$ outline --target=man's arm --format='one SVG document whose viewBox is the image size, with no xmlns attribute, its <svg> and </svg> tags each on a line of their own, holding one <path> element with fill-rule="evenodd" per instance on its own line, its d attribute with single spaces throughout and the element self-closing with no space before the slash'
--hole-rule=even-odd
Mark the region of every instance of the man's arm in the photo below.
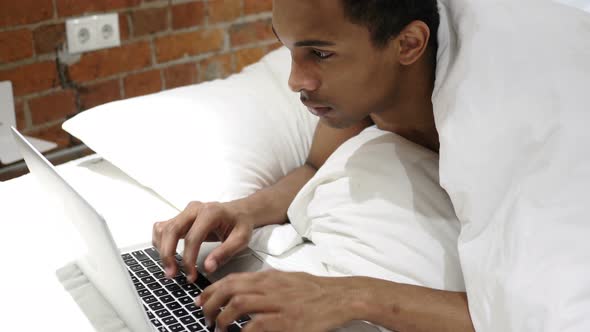
<svg viewBox="0 0 590 332">
<path fill-rule="evenodd" d="M 335 129 L 318 122 L 314 135 L 309 155 L 305 164 L 291 172 L 272 186 L 263 189 L 245 198 L 232 202 L 232 204 L 237 214 L 242 214 L 254 219 L 255 227 L 259 227 L 271 224 L 283 224 L 287 219 L 287 209 L 299 191 L 314 175 L 330 156 L 343 142 L 356 135 L 371 124 L 370 119 L 366 120 L 352 127 L 343 129 Z"/>
<path fill-rule="evenodd" d="M 353 290 L 358 290 L 358 296 L 351 295 L 357 299 L 352 301 L 358 305 L 359 316 L 354 319 L 366 320 L 394 331 L 410 331 L 414 332 L 429 331 L 451 331 L 455 332 L 466 331 L 475 331 L 469 313 L 466 292 L 454 292 L 431 289 L 412 285 L 402 284 L 377 279 L 362 277 L 350 277 L 338 282 Z M 325 285 L 333 284 L 333 278 L 328 278 L 322 281 Z"/>
<path fill-rule="evenodd" d="M 438 331 L 474 331 L 468 309 L 466 293 L 442 291 L 365 277 L 319 277 L 303 273 L 291 273 L 276 271 L 264 271 L 266 272 L 233 274 L 208 287 L 196 300 L 197 306 L 202 306 L 207 322 L 216 322 L 222 331 L 235 320 L 246 314 L 257 314 L 246 326 L 244 332 L 259 331 L 295 331 L 318 332 L 331 331 L 353 320 L 365 320 L 394 331 L 407 332 Z M 221 306 L 226 307 L 222 312 L 218 311 Z"/>
<path fill-rule="evenodd" d="M 171 277 L 176 274 L 178 265 L 174 257 L 179 239 L 184 239 L 183 261 L 188 280 L 192 282 L 196 279 L 197 273 L 195 265 L 201 245 L 205 241 L 222 241 L 221 245 L 214 249 L 204 261 L 205 270 L 210 273 L 214 271 L 237 253 L 245 249 L 250 240 L 254 228 L 272 224 L 283 224 L 287 219 L 287 209 L 299 190 L 304 186 L 336 148 L 349 138 L 357 134 L 370 124 L 368 120 L 353 127 L 345 129 L 335 129 L 319 124 L 316 129 L 308 159 L 306 164 L 294 170 L 275 184 L 243 199 L 225 203 L 192 202 L 177 216 L 167 221 L 154 223 L 152 241 L 159 251 L 167 276 Z"/>
</svg>

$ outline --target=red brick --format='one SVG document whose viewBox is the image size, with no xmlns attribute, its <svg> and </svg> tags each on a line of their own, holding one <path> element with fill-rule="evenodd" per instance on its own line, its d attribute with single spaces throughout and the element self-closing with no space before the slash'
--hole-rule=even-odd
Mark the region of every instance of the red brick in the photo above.
<svg viewBox="0 0 590 332">
<path fill-rule="evenodd" d="M 200 62 L 201 76 L 201 81 L 207 81 L 220 78 L 225 78 L 233 72 L 232 67 L 232 62 L 230 54 L 223 54 L 221 55 L 216 55 L 203 60 Z"/>
<path fill-rule="evenodd" d="M 61 17 L 79 15 L 89 12 L 101 12 L 124 8 L 134 7 L 140 4 L 141 0 L 55 0 L 58 14 Z"/>
<path fill-rule="evenodd" d="M 25 105 L 26 101 L 21 100 L 17 100 L 15 103 L 15 110 L 17 129 L 21 130 L 21 131 L 25 130 L 28 126 L 26 118 L 25 109 Z"/>
<path fill-rule="evenodd" d="M 198 82 L 198 72 L 196 64 L 192 63 L 184 64 L 170 66 L 164 70 L 164 75 L 167 89 L 193 84 Z"/>
<path fill-rule="evenodd" d="M 105 103 L 121 99 L 122 97 L 120 91 L 120 84 L 118 79 L 108 81 L 87 86 L 80 89 L 80 106 L 82 110 L 86 110 Z"/>
<path fill-rule="evenodd" d="M 32 93 L 49 89 L 58 85 L 58 80 L 55 62 L 50 61 L 43 62 L 25 65 L 11 69 L 0 71 L 0 81 L 12 81 L 15 96 L 20 96 Z"/>
<path fill-rule="evenodd" d="M 205 9 L 204 2 L 198 1 L 200 2 L 194 2 L 182 4 L 174 5 L 172 8 L 172 23 L 173 29 L 179 29 L 191 27 L 200 25 L 204 22 L 205 14 Z"/>
<path fill-rule="evenodd" d="M 235 52 L 236 73 L 240 71 L 245 67 L 258 61 L 266 54 L 265 47 L 258 47 L 256 48 L 243 49 Z"/>
<path fill-rule="evenodd" d="M 0 32 L 0 56 L 0 63 L 15 61 L 31 57 L 33 54 L 32 32 L 28 29 L 22 29 L 13 31 Z"/>
<path fill-rule="evenodd" d="M 0 0 L 0 27 L 11 26 L 36 23 L 53 17 L 53 9 L 52 0 Z"/>
<path fill-rule="evenodd" d="M 151 65 L 151 51 L 148 42 L 137 42 L 139 43 L 130 44 L 115 48 L 89 53 L 83 54 L 81 60 L 77 63 L 70 66 L 69 71 L 71 78 L 75 81 L 90 81 L 99 78 L 106 77 L 120 73 L 141 69 Z"/>
<path fill-rule="evenodd" d="M 162 83 L 161 79 L 160 70 L 153 70 L 145 72 L 131 75 L 125 77 L 124 81 L 125 93 L 125 97 L 129 98 L 148 94 L 158 92 L 162 90 Z"/>
<path fill-rule="evenodd" d="M 124 41 L 129 39 L 130 31 L 129 26 L 128 17 L 126 14 L 122 13 L 120 14 L 119 15 L 119 22 L 120 38 L 123 42 Z"/>
<path fill-rule="evenodd" d="M 224 30 L 218 29 L 175 34 L 158 38 L 155 42 L 156 52 L 158 62 L 165 62 L 183 57 L 189 55 L 194 55 L 208 52 L 221 50 L 224 43 Z"/>
<path fill-rule="evenodd" d="M 35 50 L 37 54 L 42 54 L 54 52 L 58 47 L 64 43 L 66 39 L 65 28 L 65 23 L 59 23 L 57 24 L 46 25 L 36 28 L 33 33 L 33 37 L 35 42 Z"/>
<path fill-rule="evenodd" d="M 244 13 L 247 15 L 265 12 L 269 12 L 272 11 L 272 0 L 244 0 Z"/>
<path fill-rule="evenodd" d="M 31 116 L 33 126 L 54 122 L 58 120 L 64 120 L 68 117 L 76 113 L 76 98 L 73 90 L 64 90 L 48 95 L 36 98 L 29 101 L 29 105 Z"/>
<path fill-rule="evenodd" d="M 215 23 L 233 20 L 241 16 L 242 10 L 242 5 L 241 0 L 210 0 L 208 3 L 208 15 L 210 23 Z"/>
<path fill-rule="evenodd" d="M 49 141 L 57 143 L 58 148 L 64 148 L 70 146 L 71 141 L 71 136 L 61 128 L 63 123 L 60 123 L 55 125 L 48 127 L 31 131 L 27 133 L 30 136 Z"/>
<path fill-rule="evenodd" d="M 135 11 L 131 13 L 131 20 L 133 25 L 134 31 L 134 36 L 143 36 L 151 34 L 157 32 L 164 31 L 168 29 L 168 8 L 152 8 L 148 9 Z"/>
<path fill-rule="evenodd" d="M 270 19 L 267 20 L 264 20 L 234 25 L 230 27 L 230 38 L 232 46 L 237 46 L 256 42 L 261 41 L 277 39 L 272 31 L 272 24 Z"/>
</svg>

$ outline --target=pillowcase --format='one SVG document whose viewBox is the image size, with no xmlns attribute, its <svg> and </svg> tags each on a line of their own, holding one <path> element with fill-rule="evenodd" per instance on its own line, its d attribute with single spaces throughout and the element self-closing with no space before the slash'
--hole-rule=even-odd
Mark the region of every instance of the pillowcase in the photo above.
<svg viewBox="0 0 590 332">
<path fill-rule="evenodd" d="M 433 100 L 436 124 L 440 135 L 440 182 L 450 195 L 462 225 L 459 241 L 459 251 L 469 299 L 470 313 L 477 331 L 590 331 L 590 232 L 588 194 L 590 186 L 590 132 L 587 127 L 590 120 L 588 89 L 590 85 L 590 14 L 548 1 L 500 1 L 442 0 L 437 76 Z"/>
<path fill-rule="evenodd" d="M 150 188 L 177 208 L 182 210 L 191 201 L 228 201 L 242 197 L 275 182 L 293 169 L 303 164 L 307 157 L 317 119 L 306 110 L 300 102 L 297 94 L 289 91 L 287 84 L 290 65 L 290 55 L 288 49 L 283 48 L 269 54 L 259 62 L 226 79 L 176 89 L 155 94 L 102 105 L 82 113 L 64 123 L 63 128 L 81 140 L 93 150 L 143 185 Z"/>
<path fill-rule="evenodd" d="M 330 273 L 334 275 L 361 275 L 405 283 L 455 291 L 464 291 L 464 285 L 456 245 L 460 226 L 448 196 L 438 183 L 438 158 L 436 154 L 393 133 L 370 127 L 340 146 L 296 196 L 288 210 L 288 215 L 292 225 L 301 236 L 313 242 L 317 247 L 317 252 L 323 253 L 321 259 Z"/>
</svg>

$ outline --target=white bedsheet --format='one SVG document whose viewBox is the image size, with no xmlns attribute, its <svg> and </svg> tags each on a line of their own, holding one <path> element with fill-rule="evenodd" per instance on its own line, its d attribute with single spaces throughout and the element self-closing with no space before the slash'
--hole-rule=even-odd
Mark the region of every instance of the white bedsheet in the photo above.
<svg viewBox="0 0 590 332">
<path fill-rule="evenodd" d="M 0 253 L 3 266 L 0 281 L 0 293 L 2 297 L 1 330 L 19 330 L 42 331 L 127 331 L 116 315 L 100 297 L 86 279 L 71 263 L 76 259 L 80 243 L 67 241 L 76 237 L 73 229 L 49 203 L 46 194 L 41 190 L 32 176 L 28 175 L 17 179 L 0 183 Z M 107 220 L 117 244 L 122 247 L 150 241 L 152 222 L 171 218 L 179 212 L 155 194 L 137 183 L 109 163 L 96 155 L 87 157 L 59 166 L 58 170 Z M 313 245 L 304 245 L 279 257 L 262 255 L 271 266 L 284 270 L 299 271 L 322 274 L 322 264 L 313 261 Z M 92 318 L 85 315 L 76 301 L 83 307 L 93 309 Z M 56 274 L 59 269 L 61 282 Z"/>
</svg>

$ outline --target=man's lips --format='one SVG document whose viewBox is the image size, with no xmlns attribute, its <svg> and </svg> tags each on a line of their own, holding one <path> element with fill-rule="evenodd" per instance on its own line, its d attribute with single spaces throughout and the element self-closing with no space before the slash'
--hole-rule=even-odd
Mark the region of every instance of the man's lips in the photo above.
<svg viewBox="0 0 590 332">
<path fill-rule="evenodd" d="M 325 115 L 332 110 L 332 108 L 327 106 L 316 104 L 315 104 L 304 102 L 303 104 L 306 106 L 311 113 L 317 116 L 323 116 Z"/>
</svg>

